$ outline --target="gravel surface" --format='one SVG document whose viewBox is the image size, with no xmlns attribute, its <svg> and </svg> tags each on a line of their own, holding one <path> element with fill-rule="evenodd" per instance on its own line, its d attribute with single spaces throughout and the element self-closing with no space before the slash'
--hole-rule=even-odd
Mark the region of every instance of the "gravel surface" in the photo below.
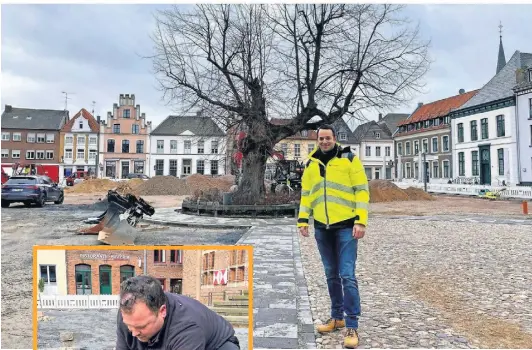
<svg viewBox="0 0 532 350">
<path fill-rule="evenodd" d="M 89 309 L 83 310 L 79 309 L 63 310 L 48 309 L 43 311 L 44 317 L 39 321 L 38 336 L 38 349 L 53 348 L 59 348 L 69 346 L 77 349 L 96 350 L 114 349 L 116 338 L 116 323 L 117 309 Z M 240 342 L 242 350 L 247 350 L 249 328 L 236 328 L 235 332 Z M 61 334 L 66 335 L 69 332 L 73 337 L 73 341 L 65 342 L 61 342 Z"/>
<path fill-rule="evenodd" d="M 366 236 L 359 243 L 359 251 L 356 271 L 361 295 L 362 313 L 359 332 L 361 340 L 360 348 L 431 348 L 532 348 L 532 259 L 532 230 L 530 225 L 508 224 L 503 223 L 487 224 L 483 223 L 416 220 L 391 220 L 383 218 L 372 218 Z M 300 238 L 303 264 L 308 285 L 314 322 L 319 325 L 330 317 L 330 303 L 322 265 L 314 237 Z M 343 331 L 325 335 L 316 334 L 319 348 L 342 348 Z"/>
<path fill-rule="evenodd" d="M 1 348 L 32 348 L 32 316 L 31 312 L 32 298 L 32 245 L 99 245 L 96 235 L 79 235 L 75 233 L 79 228 L 87 226 L 81 220 L 100 214 L 101 210 L 94 211 L 99 206 L 89 205 L 57 205 L 49 204 L 42 208 L 15 206 L 2 210 L 2 255 L 1 259 L 2 267 L 1 303 L 2 323 L 2 339 Z M 167 244 L 176 245 L 207 244 L 218 245 L 235 244 L 244 232 L 236 230 L 221 230 L 171 227 L 154 231 L 146 231 L 140 234 L 136 241 L 136 245 L 152 245 Z"/>
</svg>

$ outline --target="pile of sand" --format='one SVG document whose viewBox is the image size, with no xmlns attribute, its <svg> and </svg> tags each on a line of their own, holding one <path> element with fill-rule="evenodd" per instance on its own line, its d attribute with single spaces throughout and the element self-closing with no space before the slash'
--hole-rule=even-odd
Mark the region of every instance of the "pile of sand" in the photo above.
<svg viewBox="0 0 532 350">
<path fill-rule="evenodd" d="M 106 179 L 89 179 L 78 183 L 71 187 L 66 187 L 64 192 L 79 193 L 89 193 L 106 192 L 116 187 L 117 187 L 117 182 Z"/>
<path fill-rule="evenodd" d="M 434 200 L 433 196 L 418 188 L 410 187 L 405 190 L 400 188 L 391 181 L 383 180 L 369 180 L 370 196 L 370 201 L 371 203 L 399 201 L 418 200 Z"/>
<path fill-rule="evenodd" d="M 118 182 L 116 189 L 117 192 L 123 195 L 129 193 L 136 195 L 137 195 L 137 190 L 145 181 L 142 179 L 132 179 L 130 180 Z"/>
<path fill-rule="evenodd" d="M 155 176 L 146 181 L 142 184 L 136 188 L 136 192 L 140 195 L 184 195 L 191 194 L 188 191 L 185 180 L 172 176 Z"/>
<path fill-rule="evenodd" d="M 192 194 L 196 191 L 207 191 L 211 189 L 217 189 L 223 192 L 228 192 L 234 183 L 234 176 L 211 177 L 199 174 L 194 174 L 187 177 L 186 180 L 187 186 L 191 192 L 188 194 Z"/>
</svg>

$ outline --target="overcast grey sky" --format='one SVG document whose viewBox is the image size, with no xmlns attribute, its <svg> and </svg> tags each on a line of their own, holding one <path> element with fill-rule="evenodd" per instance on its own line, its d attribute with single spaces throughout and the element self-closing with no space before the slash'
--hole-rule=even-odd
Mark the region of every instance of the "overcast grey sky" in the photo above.
<svg viewBox="0 0 532 350">
<path fill-rule="evenodd" d="M 69 92 L 68 108 L 73 116 L 80 108 L 92 109 L 92 101 L 96 101 L 95 112 L 103 117 L 118 100 L 119 94 L 135 94 L 137 102 L 155 126 L 170 114 L 177 113 L 163 103 L 154 77 L 151 72 L 151 61 L 142 57 L 151 54 L 152 44 L 149 35 L 154 28 L 153 11 L 170 5 L 2 5 L 1 31 L 2 109 L 8 104 L 18 107 L 52 109 L 61 109 L 65 106 L 62 91 Z M 470 90 L 482 87 L 495 73 L 499 41 L 499 20 L 503 25 L 503 42 L 507 61 L 516 50 L 532 53 L 532 4 L 519 5 L 409 5 L 405 12 L 413 21 L 419 21 L 423 37 L 431 40 L 430 54 L 434 62 L 426 79 L 426 93 L 415 97 L 409 105 L 391 112 L 411 113 L 419 101 L 426 103 L 455 95 L 460 88 Z M 377 115 L 367 115 L 367 119 L 376 119 Z"/>
</svg>

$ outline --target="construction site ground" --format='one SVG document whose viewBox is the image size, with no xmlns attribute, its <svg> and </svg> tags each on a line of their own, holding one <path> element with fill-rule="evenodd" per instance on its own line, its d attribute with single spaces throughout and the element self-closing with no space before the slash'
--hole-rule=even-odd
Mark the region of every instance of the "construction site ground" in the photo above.
<svg viewBox="0 0 532 350">
<path fill-rule="evenodd" d="M 55 349 L 66 348 L 92 350 L 100 350 L 113 349 L 116 343 L 116 323 L 117 309 L 89 309 L 85 310 L 73 309 L 69 310 L 45 310 L 39 323 L 38 336 L 38 349 Z M 248 340 L 249 328 L 235 328 L 235 332 L 241 345 L 241 350 L 248 350 Z M 73 341 L 61 341 L 62 334 L 65 339 L 73 338 Z"/>
<path fill-rule="evenodd" d="M 31 348 L 32 336 L 31 310 L 32 300 L 32 245 L 98 245 L 97 236 L 81 236 L 74 233 L 82 225 L 81 220 L 102 213 L 97 201 L 105 195 L 105 191 L 90 193 L 78 193 L 66 192 L 65 202 L 61 205 L 46 204 L 44 208 L 27 208 L 17 205 L 2 210 L 2 348 Z M 482 240 L 479 232 L 489 232 L 489 240 L 494 239 L 489 222 L 493 217 L 531 222 L 530 216 L 521 215 L 521 203 L 517 201 L 493 201 L 463 197 L 449 197 L 437 196 L 430 200 L 371 203 L 370 208 L 370 224 L 368 234 L 380 238 L 372 244 L 385 247 L 393 243 L 394 235 L 381 235 L 380 232 L 392 232 L 391 227 L 396 227 L 399 233 L 402 227 L 413 228 L 412 235 L 419 233 L 438 236 L 448 234 L 468 236 L 471 231 L 476 235 L 467 242 L 477 246 Z M 135 243 L 144 245 L 157 244 L 234 244 L 246 234 L 241 230 L 219 228 L 213 229 L 167 226 L 154 231 L 144 231 Z M 157 209 L 178 207 L 185 195 L 141 195 Z M 495 237 L 505 237 L 506 232 L 515 232 L 513 239 L 531 239 L 517 232 L 532 231 L 532 225 L 494 225 L 492 230 L 501 230 Z M 453 224 L 429 224 L 424 221 L 416 223 L 411 217 L 421 217 L 427 219 L 438 216 L 441 223 L 462 217 L 476 220 L 456 227 L 460 232 L 439 231 L 453 229 Z M 512 266 L 520 278 L 532 278 L 529 266 L 515 257 Z M 265 228 L 256 241 L 274 250 L 277 245 L 276 238 L 268 238 L 273 228 Z M 303 244 L 299 253 L 299 245 L 294 246 L 294 254 L 302 254 L 303 267 L 309 264 L 305 250 L 312 251 L 310 255 L 317 259 L 316 250 Z M 392 273 L 393 269 L 383 260 L 379 264 L 388 268 L 371 277 L 378 280 L 386 280 L 391 278 L 381 273 Z M 396 268 L 401 269 L 402 254 L 411 254 L 407 249 L 396 249 L 393 261 L 398 263 Z M 492 257 L 494 264 L 505 264 L 505 259 L 496 252 L 484 256 Z M 286 231 L 297 236 L 294 229 L 295 219 L 293 224 L 279 226 L 279 233 Z M 261 261 L 270 262 L 272 257 L 260 257 L 261 248 L 254 251 L 258 259 L 256 269 Z M 319 293 L 312 297 L 317 301 L 321 298 L 323 286 L 320 279 Z M 322 318 L 323 311 L 313 312 L 314 322 Z M 269 336 L 265 335 L 264 342 L 257 342 L 258 347 L 267 347 Z M 461 251 L 449 249 L 448 254 L 460 256 Z M 464 264 L 461 269 L 467 269 L 468 259 L 460 259 Z M 401 345 L 390 338 L 386 345 Z M 377 307 L 386 308 L 386 300 L 382 300 Z M 277 314 L 273 313 L 267 319 L 273 322 Z M 277 296 L 274 283 L 270 295 Z M 489 283 L 494 290 L 498 288 L 496 283 Z M 311 263 L 319 269 L 319 260 Z M 273 346 L 277 348 L 291 348 L 291 346 Z M 324 300 L 317 305 L 327 306 Z M 531 297 L 527 293 L 518 295 L 525 297 Z M 316 307 L 316 303 L 311 301 L 311 307 Z M 372 256 L 373 262 L 380 257 Z M 415 254 L 424 254 L 422 249 Z M 387 329 L 376 324 L 379 329 Z M 336 339 L 323 339 L 331 342 Z M 366 260 L 361 253 L 362 262 Z M 364 252 L 368 258 L 370 253 Z M 287 257 L 294 256 L 288 253 Z"/>
</svg>

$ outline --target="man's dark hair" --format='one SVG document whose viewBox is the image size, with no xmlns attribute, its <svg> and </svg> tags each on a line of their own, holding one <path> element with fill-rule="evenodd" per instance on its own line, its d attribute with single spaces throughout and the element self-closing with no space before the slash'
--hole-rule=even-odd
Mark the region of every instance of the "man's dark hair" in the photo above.
<svg viewBox="0 0 532 350">
<path fill-rule="evenodd" d="M 322 130 L 331 130 L 333 134 L 333 135 L 336 139 L 336 133 L 335 128 L 331 125 L 327 124 L 323 124 L 318 128 L 316 132 L 317 138 L 319 138 L 319 131 Z"/>
<path fill-rule="evenodd" d="M 157 314 L 161 306 L 166 303 L 166 296 L 160 283 L 157 279 L 150 276 L 142 275 L 129 278 L 121 283 L 120 300 L 120 310 L 130 313 L 137 302 L 144 302 L 150 310 Z"/>
</svg>

